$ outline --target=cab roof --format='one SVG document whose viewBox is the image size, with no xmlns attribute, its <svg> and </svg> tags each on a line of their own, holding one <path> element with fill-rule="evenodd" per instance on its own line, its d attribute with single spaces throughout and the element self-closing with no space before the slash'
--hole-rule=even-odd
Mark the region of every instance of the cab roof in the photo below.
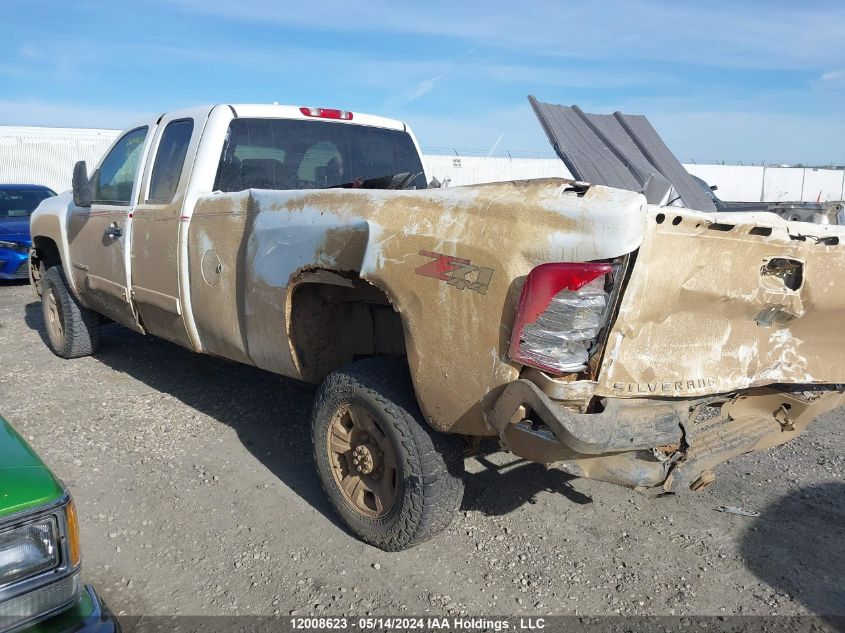
<svg viewBox="0 0 845 633">
<path fill-rule="evenodd" d="M 404 121 L 358 112 L 322 107 L 271 104 L 208 104 L 159 113 L 147 117 L 126 128 L 128 130 L 147 125 L 152 121 L 160 120 L 166 116 L 171 120 L 182 117 L 207 116 L 214 110 L 224 109 L 229 110 L 234 118 L 292 119 L 322 121 L 343 124 L 360 125 L 383 128 L 405 132 L 411 132 Z"/>
</svg>

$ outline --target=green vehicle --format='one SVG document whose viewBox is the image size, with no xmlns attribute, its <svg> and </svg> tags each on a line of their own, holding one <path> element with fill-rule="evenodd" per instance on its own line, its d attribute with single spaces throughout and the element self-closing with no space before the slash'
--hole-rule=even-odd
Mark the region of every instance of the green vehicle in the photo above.
<svg viewBox="0 0 845 633">
<path fill-rule="evenodd" d="M 106 633 L 120 630 L 117 622 L 91 587 L 80 585 L 80 547 L 76 512 L 70 494 L 31 448 L 6 420 L 0 417 L 0 633 L 76 631 Z"/>
</svg>

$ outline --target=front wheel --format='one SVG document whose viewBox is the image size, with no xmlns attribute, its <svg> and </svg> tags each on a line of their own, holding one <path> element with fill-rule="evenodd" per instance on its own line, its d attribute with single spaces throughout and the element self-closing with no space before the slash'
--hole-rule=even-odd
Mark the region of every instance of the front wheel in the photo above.
<svg viewBox="0 0 845 633">
<path fill-rule="evenodd" d="M 330 375 L 319 388 L 312 414 L 312 435 L 315 463 L 324 489 L 334 509 L 348 527 L 364 541 L 387 551 L 406 549 L 430 538 L 448 526 L 461 503 L 463 492 L 463 461 L 460 444 L 456 438 L 434 432 L 425 422 L 417 405 L 407 368 L 399 358 L 374 358 L 357 362 Z"/>
<path fill-rule="evenodd" d="M 73 295 L 69 289 L 61 266 L 54 266 L 46 270 L 41 279 L 41 303 L 49 347 L 57 356 L 68 359 L 91 355 L 96 349 L 99 339 L 99 315 L 81 305 Z"/>
</svg>

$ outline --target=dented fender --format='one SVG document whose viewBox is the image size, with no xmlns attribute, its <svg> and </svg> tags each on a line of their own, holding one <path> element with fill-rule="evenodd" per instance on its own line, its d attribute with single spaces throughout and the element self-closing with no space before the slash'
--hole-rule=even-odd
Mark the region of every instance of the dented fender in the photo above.
<svg viewBox="0 0 845 633">
<path fill-rule="evenodd" d="M 483 419 L 500 387 L 516 378 L 520 367 L 506 356 L 517 299 L 526 275 L 536 265 L 552 261 L 578 262 L 617 257 L 638 249 L 643 237 L 646 208 L 643 196 L 623 190 L 586 186 L 559 178 L 418 191 L 336 189 L 313 191 L 279 191 L 253 190 L 229 194 L 216 193 L 200 197 L 192 214 L 187 241 L 192 311 L 203 351 L 248 363 L 294 378 L 308 378 L 290 338 L 292 288 L 302 271 L 321 269 L 356 276 L 381 290 L 401 317 L 410 370 L 420 405 L 431 425 L 438 430 L 476 434 L 494 434 Z"/>
</svg>

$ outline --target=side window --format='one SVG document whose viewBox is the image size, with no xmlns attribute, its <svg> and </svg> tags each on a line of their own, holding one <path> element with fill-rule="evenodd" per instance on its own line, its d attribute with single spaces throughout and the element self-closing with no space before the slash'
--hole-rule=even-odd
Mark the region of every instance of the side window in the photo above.
<svg viewBox="0 0 845 633">
<path fill-rule="evenodd" d="M 130 203 L 133 188 L 144 143 L 148 128 L 142 127 L 131 131 L 122 137 L 105 158 L 95 176 L 92 191 L 94 201 L 102 203 L 125 205 Z"/>
<path fill-rule="evenodd" d="M 161 137 L 152 171 L 148 201 L 164 203 L 168 203 L 173 199 L 179 182 L 192 133 L 194 124 L 192 119 L 185 119 L 170 122 L 166 127 Z"/>
</svg>

